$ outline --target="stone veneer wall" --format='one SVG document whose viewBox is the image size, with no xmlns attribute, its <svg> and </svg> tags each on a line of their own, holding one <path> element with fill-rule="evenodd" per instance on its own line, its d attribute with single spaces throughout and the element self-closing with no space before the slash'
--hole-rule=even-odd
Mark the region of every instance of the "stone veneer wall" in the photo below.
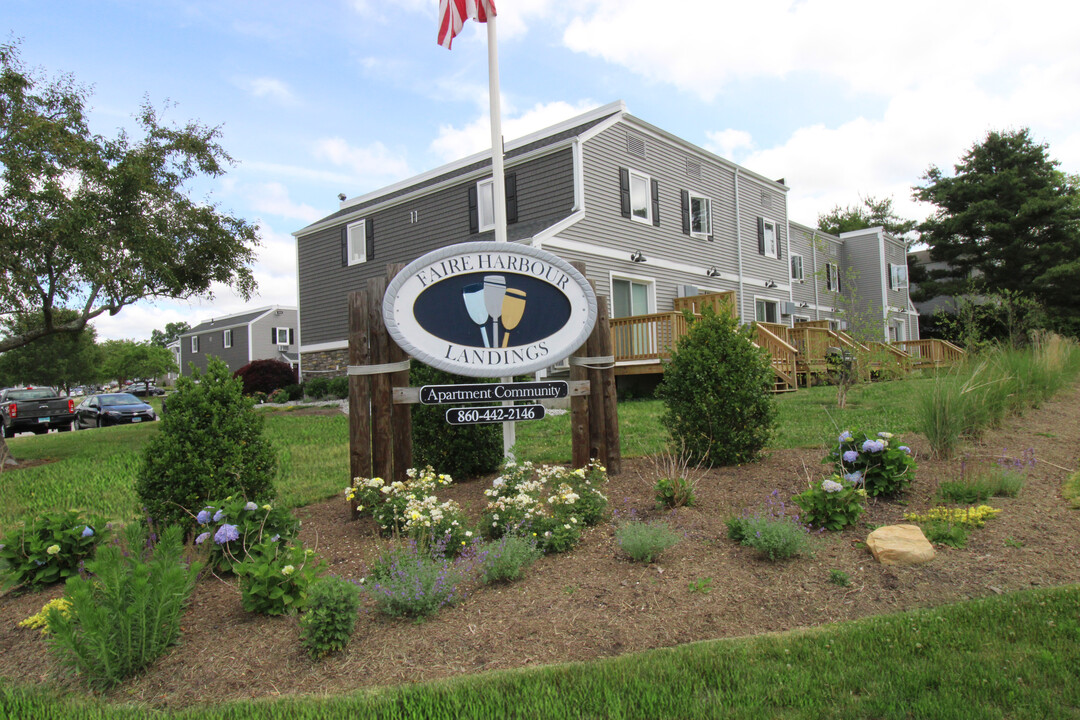
<svg viewBox="0 0 1080 720">
<path fill-rule="evenodd" d="M 303 353 L 301 359 L 302 372 L 306 376 L 310 373 L 312 377 L 342 377 L 347 375 L 348 357 L 348 349 Z"/>
</svg>

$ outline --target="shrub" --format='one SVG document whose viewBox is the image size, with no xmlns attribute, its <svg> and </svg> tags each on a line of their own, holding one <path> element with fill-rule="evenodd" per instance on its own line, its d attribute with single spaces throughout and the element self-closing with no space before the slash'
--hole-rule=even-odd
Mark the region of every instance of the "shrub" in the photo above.
<svg viewBox="0 0 1080 720">
<path fill-rule="evenodd" d="M 92 687 L 109 687 L 149 665 L 178 639 L 180 632 L 180 620 L 195 584 L 199 563 L 186 564 L 183 560 L 182 529 L 175 526 L 166 529 L 156 544 L 148 543 L 145 528 L 140 524 L 133 523 L 125 529 L 125 543 L 100 545 L 95 559 L 85 562 L 89 575 L 85 578 L 73 574 L 67 581 L 64 597 L 71 603 L 67 613 L 55 608 L 46 611 L 50 646 L 63 666 L 80 674 Z"/>
<path fill-rule="evenodd" d="M 864 509 L 864 503 L 867 493 L 858 483 L 849 482 L 837 474 L 817 484 L 813 484 L 801 494 L 794 496 L 791 500 L 803 510 L 800 519 L 806 525 L 837 531 L 855 523 Z"/>
<path fill-rule="evenodd" d="M 406 510 L 411 501 L 421 501 L 429 497 L 436 501 L 433 494 L 436 489 L 450 486 L 453 481 L 449 474 L 437 474 L 430 465 L 422 469 L 412 468 L 406 471 L 406 480 L 387 483 L 383 478 L 356 478 L 351 486 L 345 490 L 347 500 L 355 505 L 358 513 L 373 517 L 382 535 L 388 536 L 405 531 Z M 423 518 L 415 529 L 418 536 L 423 534 Z M 457 514 L 447 522 L 457 521 L 464 526 Z M 440 521 L 445 513 L 441 509 L 438 514 Z"/>
<path fill-rule="evenodd" d="M 303 387 L 304 393 L 307 397 L 318 400 L 329 397 L 330 393 L 329 388 L 329 378 L 316 377 L 306 381 Z"/>
<path fill-rule="evenodd" d="M 359 588 L 353 583 L 334 576 L 318 578 L 310 587 L 306 609 L 300 620 L 301 640 L 313 659 L 318 659 L 327 654 L 343 650 L 350 640 L 355 624 L 360 603 Z"/>
<path fill-rule="evenodd" d="M 6 582 L 17 585 L 38 586 L 59 582 L 77 573 L 80 562 L 94 554 L 95 549 L 107 533 L 109 527 L 100 516 L 85 517 L 75 510 L 44 513 L 27 526 L 9 531 L 0 540 L 0 569 L 6 577 Z"/>
<path fill-rule="evenodd" d="M 411 541 L 404 545 L 392 548 L 383 555 L 369 581 L 364 582 L 365 592 L 374 600 L 379 611 L 390 616 L 422 618 L 433 614 L 443 607 L 455 604 L 465 597 L 464 583 L 475 576 L 477 565 L 476 555 L 469 550 L 454 559 L 430 556 Z"/>
<path fill-rule="evenodd" d="M 347 399 L 349 396 L 349 379 L 346 377 L 338 377 L 336 378 L 330 378 L 327 382 L 327 395 L 333 399 Z"/>
<path fill-rule="evenodd" d="M 270 394 L 267 399 L 268 402 L 276 404 L 283 404 L 289 400 L 289 392 L 284 388 L 279 388 Z"/>
<path fill-rule="evenodd" d="M 281 389 L 281 390 L 286 393 L 286 401 L 299 401 L 303 399 L 304 395 L 304 388 L 302 384 L 291 384 Z"/>
<path fill-rule="evenodd" d="M 442 555 L 457 555 L 465 548 L 474 535 L 459 505 L 453 499 L 439 504 L 437 496 L 429 495 L 421 498 L 415 497 L 409 498 L 404 511 L 404 532 L 422 547 L 435 554 Z"/>
<path fill-rule="evenodd" d="M 265 503 L 261 506 L 243 498 L 228 497 L 222 502 L 211 502 L 197 513 L 195 518 L 196 530 L 200 531 L 195 540 L 196 544 L 207 548 L 208 556 L 207 565 L 218 572 L 232 572 L 254 546 L 266 542 L 285 542 L 294 538 L 299 528 L 299 522 L 288 510 Z"/>
<path fill-rule="evenodd" d="M 287 363 L 273 359 L 264 359 L 250 362 L 237 370 L 233 376 L 241 379 L 243 395 L 249 395 L 258 392 L 268 395 L 279 389 L 297 383 L 298 379 L 296 370 Z"/>
<path fill-rule="evenodd" d="M 147 444 L 137 488 L 139 496 L 151 517 L 165 524 L 181 523 L 190 527 L 191 517 L 188 511 L 203 507 L 208 499 L 230 496 L 242 496 L 261 503 L 272 499 L 276 460 L 273 449 L 262 433 L 263 421 L 251 408 L 250 401 L 242 397 L 240 380 L 230 377 L 227 366 L 219 358 L 211 357 L 205 374 L 177 378 L 176 390 L 168 400 L 169 411 L 163 415 L 160 430 Z"/>
<path fill-rule="evenodd" d="M 925 521 L 921 526 L 928 541 L 934 544 L 947 545 L 960 549 L 966 546 L 968 535 L 967 529 L 962 525 L 942 520 Z"/>
<path fill-rule="evenodd" d="M 305 606 L 308 595 L 308 588 L 325 565 L 315 559 L 313 551 L 299 546 L 288 546 L 273 542 L 265 542 L 252 547 L 245 558 L 235 569 L 240 579 L 242 605 L 245 611 L 271 615 L 279 615 L 299 610 Z"/>
<path fill-rule="evenodd" d="M 669 429 L 674 442 L 685 451 L 690 461 L 712 465 L 727 465 L 752 461 L 759 456 L 772 432 L 777 412 L 771 393 L 774 377 L 768 353 L 752 343 L 752 327 L 740 327 L 736 318 L 729 313 L 717 314 L 706 306 L 700 319 L 691 320 L 688 333 L 679 341 L 656 392 L 666 407 L 662 421 Z"/>
<path fill-rule="evenodd" d="M 508 582 L 520 579 L 524 570 L 535 562 L 543 553 L 537 546 L 535 538 L 516 535 L 505 535 L 498 540 L 486 544 L 481 552 L 482 578 L 484 583 Z"/>
<path fill-rule="evenodd" d="M 664 551 L 680 541 L 680 536 L 672 530 L 667 522 L 643 522 L 634 520 L 619 524 L 615 532 L 615 539 L 620 548 L 624 552 L 635 562 L 651 562 Z"/>
<path fill-rule="evenodd" d="M 779 492 L 774 490 L 770 495 L 764 507 L 753 513 L 746 509 L 740 516 L 732 516 L 726 519 L 727 534 L 729 538 L 743 545 L 756 549 L 761 557 L 770 560 L 788 559 L 804 551 L 807 545 L 808 530 L 797 518 L 786 515 L 786 505 L 779 497 Z"/>
<path fill-rule="evenodd" d="M 893 433 L 879 432 L 876 438 L 871 438 L 864 432 L 848 430 L 840 434 L 837 446 L 826 455 L 822 462 L 834 464 L 834 472 L 849 482 L 862 485 L 868 496 L 893 495 L 905 490 L 914 479 L 916 464 L 910 453 L 910 449 L 893 439 Z"/>
<path fill-rule="evenodd" d="M 445 408 L 438 406 L 414 405 L 412 411 L 412 424 L 414 461 L 419 465 L 430 465 L 459 479 L 477 477 L 497 470 L 502 458 L 502 433 L 500 424 L 448 425 L 445 420 Z M 485 382 L 474 378 L 465 378 L 435 369 L 414 360 L 411 364 L 410 383 L 414 386 Z"/>
</svg>

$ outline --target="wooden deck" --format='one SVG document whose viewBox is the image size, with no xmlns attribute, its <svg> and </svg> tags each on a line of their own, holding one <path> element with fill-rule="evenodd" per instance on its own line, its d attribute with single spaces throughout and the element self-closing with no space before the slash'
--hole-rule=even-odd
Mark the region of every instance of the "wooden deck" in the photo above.
<svg viewBox="0 0 1080 720">
<path fill-rule="evenodd" d="M 774 392 L 790 392 L 809 385 L 813 376 L 828 372 L 827 355 L 836 349 L 868 354 L 870 358 L 866 371 L 868 377 L 873 373 L 904 373 L 920 368 L 948 366 L 961 361 L 964 351 L 949 342 L 933 339 L 888 343 L 875 341 L 865 344 L 859 343 L 844 332 L 830 330 L 828 320 L 798 323 L 795 327 L 771 323 L 756 323 L 754 343 L 770 352 L 775 377 Z M 610 323 L 617 375 L 654 374 L 663 372 L 665 363 L 671 358 L 671 350 L 688 331 L 688 323 L 682 311 L 687 310 L 697 317 L 706 305 L 718 312 L 734 312 L 735 292 L 727 292 L 676 299 L 674 311 L 611 319 Z"/>
</svg>

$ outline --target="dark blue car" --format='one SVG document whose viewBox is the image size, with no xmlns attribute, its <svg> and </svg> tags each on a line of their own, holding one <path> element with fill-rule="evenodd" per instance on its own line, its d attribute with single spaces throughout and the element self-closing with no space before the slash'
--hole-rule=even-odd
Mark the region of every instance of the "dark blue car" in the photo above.
<svg viewBox="0 0 1080 720">
<path fill-rule="evenodd" d="M 135 423 L 157 420 L 157 415 L 150 405 L 129 393 L 108 393 L 92 395 L 84 399 L 75 409 L 75 425 L 77 429 Z"/>
</svg>

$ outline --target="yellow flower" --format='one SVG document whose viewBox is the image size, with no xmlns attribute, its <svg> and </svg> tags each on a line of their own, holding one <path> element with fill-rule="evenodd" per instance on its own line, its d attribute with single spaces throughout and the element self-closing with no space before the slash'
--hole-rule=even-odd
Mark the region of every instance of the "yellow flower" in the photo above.
<svg viewBox="0 0 1080 720">
<path fill-rule="evenodd" d="M 262 507 L 262 509 L 266 511 L 270 511 L 272 508 L 270 504 L 264 504 Z"/>
<path fill-rule="evenodd" d="M 46 549 L 47 554 L 55 556 L 60 552 L 60 547 L 58 544 L 54 544 L 50 546 Z"/>
<path fill-rule="evenodd" d="M 282 574 L 286 577 L 294 573 L 295 569 L 293 565 L 287 565 L 282 568 Z"/>
</svg>

